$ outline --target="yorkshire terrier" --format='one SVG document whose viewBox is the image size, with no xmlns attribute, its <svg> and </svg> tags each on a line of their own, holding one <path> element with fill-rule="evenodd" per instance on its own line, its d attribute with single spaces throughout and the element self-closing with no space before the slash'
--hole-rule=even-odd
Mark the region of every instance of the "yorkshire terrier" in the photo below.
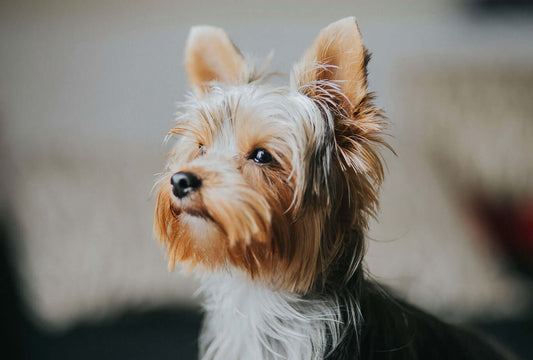
<svg viewBox="0 0 533 360">
<path fill-rule="evenodd" d="M 205 321 L 200 340 L 200 358 L 205 359 L 242 360 L 277 359 L 502 359 L 495 348 L 469 332 L 446 324 L 388 295 L 376 284 L 366 279 L 362 261 L 369 218 L 377 213 L 379 188 L 385 174 L 380 148 L 390 148 L 384 139 L 386 121 L 368 89 L 366 68 L 370 56 L 363 44 L 355 18 L 349 17 L 325 27 L 292 70 L 289 87 L 267 86 L 264 70 L 258 70 L 242 55 L 222 29 L 206 26 L 193 27 L 187 40 L 185 60 L 187 73 L 195 94 L 182 104 L 177 124 L 169 131 L 179 139 L 169 156 L 167 168 L 159 183 L 154 225 L 157 238 L 165 245 L 171 268 L 178 262 L 200 271 L 203 282 Z"/>
</svg>

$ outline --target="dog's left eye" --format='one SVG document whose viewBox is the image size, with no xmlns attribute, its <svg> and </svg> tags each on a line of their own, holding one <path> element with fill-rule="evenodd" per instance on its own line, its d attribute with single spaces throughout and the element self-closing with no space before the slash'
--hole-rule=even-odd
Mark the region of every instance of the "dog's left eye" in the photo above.
<svg viewBox="0 0 533 360">
<path fill-rule="evenodd" d="M 204 154 L 207 150 L 207 147 L 204 145 L 200 143 L 199 142 L 198 146 L 200 153 L 200 154 Z"/>
<path fill-rule="evenodd" d="M 272 162 L 273 158 L 271 154 L 267 151 L 264 149 L 260 148 L 253 150 L 249 157 L 249 159 L 250 159 L 257 163 L 262 164 L 266 164 Z"/>
</svg>

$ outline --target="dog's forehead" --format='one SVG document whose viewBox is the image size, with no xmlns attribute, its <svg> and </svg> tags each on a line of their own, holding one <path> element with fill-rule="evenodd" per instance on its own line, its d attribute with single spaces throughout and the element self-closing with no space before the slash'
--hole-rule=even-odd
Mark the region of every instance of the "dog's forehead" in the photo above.
<svg viewBox="0 0 533 360">
<path fill-rule="evenodd" d="M 242 86 L 222 87 L 214 86 L 209 94 L 202 98 L 195 101 L 190 121 L 199 122 L 205 124 L 212 136 L 213 142 L 228 144 L 243 138 L 272 138 L 289 140 L 297 137 L 300 143 L 309 140 L 316 141 L 316 137 L 323 133 L 326 125 L 317 106 L 306 97 L 288 88 L 272 88 L 247 84 Z"/>
</svg>

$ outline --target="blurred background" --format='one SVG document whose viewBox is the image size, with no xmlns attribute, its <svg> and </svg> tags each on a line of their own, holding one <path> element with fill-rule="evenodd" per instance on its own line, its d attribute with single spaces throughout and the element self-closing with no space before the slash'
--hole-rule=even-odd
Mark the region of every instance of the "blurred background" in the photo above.
<svg viewBox="0 0 533 360">
<path fill-rule="evenodd" d="M 183 67 L 183 47 L 191 25 L 208 24 L 224 27 L 242 51 L 263 60 L 272 49 L 276 53 L 270 69 L 286 74 L 323 26 L 341 18 L 355 14 L 372 57 L 369 83 L 390 118 L 390 141 L 399 157 L 386 153 L 389 174 L 383 188 L 381 213 L 372 225 L 366 262 L 372 276 L 423 308 L 448 320 L 482 330 L 527 359 L 533 356 L 532 272 L 533 268 L 533 5 L 526 0 L 370 1 L 214 1 L 150 0 L 67 1 L 3 0 L 0 5 L 0 217 L 2 296 L 6 353 L 18 359 L 93 359 L 194 359 L 201 318 L 195 280 L 177 271 L 169 274 L 163 251 L 152 236 L 153 176 L 164 167 L 162 138 L 172 125 L 175 102 L 182 99 L 188 87 Z"/>
</svg>

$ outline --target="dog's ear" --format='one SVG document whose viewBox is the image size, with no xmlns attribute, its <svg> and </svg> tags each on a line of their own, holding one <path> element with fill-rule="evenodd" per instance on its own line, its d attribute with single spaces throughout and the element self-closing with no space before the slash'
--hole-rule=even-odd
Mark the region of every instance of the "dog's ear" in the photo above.
<svg viewBox="0 0 533 360">
<path fill-rule="evenodd" d="M 312 45 L 305 53 L 301 61 L 295 65 L 291 78 L 292 85 L 301 93 L 316 101 L 319 106 L 327 108 L 334 118 L 334 129 L 337 147 L 343 169 L 351 168 L 358 172 L 365 173 L 376 183 L 380 183 L 384 174 L 379 153 L 375 145 L 379 144 L 389 147 L 382 138 L 383 132 L 386 125 L 380 109 L 375 107 L 372 102 L 372 94 L 368 92 L 366 66 L 369 59 L 369 55 L 364 46 L 355 18 L 349 17 L 331 24 L 322 30 Z"/>
<path fill-rule="evenodd" d="M 226 32 L 220 28 L 208 26 L 197 26 L 190 29 L 185 51 L 185 65 L 189 80 L 197 96 L 201 96 L 209 91 L 209 83 L 213 81 L 229 84 L 233 84 L 237 83 L 245 65 L 244 59 L 240 52 L 235 46 Z"/>
<path fill-rule="evenodd" d="M 342 109 L 346 115 L 350 116 L 358 105 L 367 96 L 366 66 L 369 56 L 363 44 L 359 29 L 354 17 L 348 17 L 333 23 L 322 30 L 312 45 L 305 53 L 300 62 L 295 65 L 292 79 L 293 85 L 302 93 L 316 100 L 322 101 L 326 104 L 334 105 L 338 109 Z"/>
</svg>

